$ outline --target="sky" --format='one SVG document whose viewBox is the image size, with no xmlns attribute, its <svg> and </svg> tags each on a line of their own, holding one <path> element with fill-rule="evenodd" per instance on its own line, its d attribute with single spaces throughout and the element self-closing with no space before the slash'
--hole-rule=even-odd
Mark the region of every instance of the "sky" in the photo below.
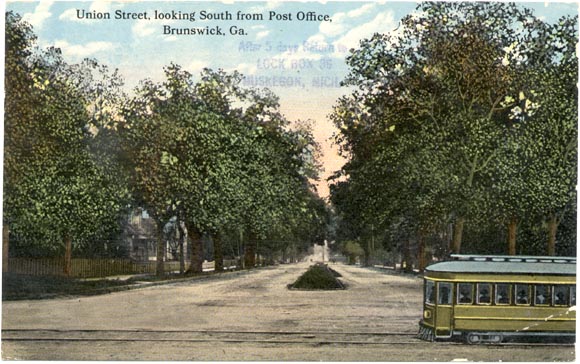
<svg viewBox="0 0 580 364">
<path fill-rule="evenodd" d="M 14 10 L 33 26 L 40 48 L 54 46 L 61 49 L 64 57 L 70 63 L 78 62 L 87 57 L 96 58 L 100 63 L 119 69 L 129 92 L 143 79 L 163 81 L 163 67 L 173 62 L 197 76 L 204 67 L 229 71 L 237 70 L 246 76 L 243 85 L 247 87 L 269 88 L 280 97 L 281 111 L 290 120 L 313 120 L 314 134 L 322 149 L 324 170 L 317 190 L 322 197 L 328 196 L 327 177 L 341 168 L 345 160 L 341 157 L 331 139 L 335 129 L 328 117 L 337 99 L 349 91 L 339 86 L 349 70 L 344 62 L 350 48 L 356 48 L 360 40 L 371 37 L 375 32 L 386 33 L 395 29 L 402 17 L 414 11 L 417 2 L 404 2 L 326 1 L 322 2 L 292 1 L 224 1 L 220 2 L 206 1 L 47 1 L 7 1 L 6 10 Z M 553 23 L 561 16 L 578 13 L 578 3 L 522 2 L 521 5 L 534 9 L 536 14 Z M 195 28 L 224 34 L 194 35 L 175 34 L 183 28 Z"/>
</svg>

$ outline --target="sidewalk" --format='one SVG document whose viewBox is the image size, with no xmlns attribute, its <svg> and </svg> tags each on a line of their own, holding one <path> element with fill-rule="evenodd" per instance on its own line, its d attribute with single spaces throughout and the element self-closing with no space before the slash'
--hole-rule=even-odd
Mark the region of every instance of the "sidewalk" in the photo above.
<svg viewBox="0 0 580 364">
<path fill-rule="evenodd" d="M 143 278 L 156 277 L 156 274 L 146 273 L 142 273 L 138 274 L 134 274 L 116 275 L 103 277 L 83 278 L 79 278 L 86 281 L 106 279 L 107 280 L 120 280 L 125 281 L 132 280 L 136 282 L 139 281 L 139 278 Z M 180 274 L 178 270 L 174 270 L 176 271 L 165 272 L 165 276 L 176 276 Z M 237 270 L 237 266 L 229 266 L 231 267 L 224 268 L 223 272 L 233 271 Z M 214 272 L 215 268 L 203 268 L 203 273 L 209 273 Z M 171 278 L 167 280 L 174 280 L 178 278 Z M 149 282 L 146 279 L 142 281 Z M 188 276 L 191 278 L 192 276 Z"/>
</svg>

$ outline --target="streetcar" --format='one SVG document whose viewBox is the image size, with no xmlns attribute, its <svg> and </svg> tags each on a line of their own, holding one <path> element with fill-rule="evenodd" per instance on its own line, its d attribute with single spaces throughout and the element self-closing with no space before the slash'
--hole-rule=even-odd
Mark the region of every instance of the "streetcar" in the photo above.
<svg viewBox="0 0 580 364">
<path fill-rule="evenodd" d="M 576 271 L 576 257 L 452 255 L 451 255 L 451 260 L 435 263 L 426 268 L 424 274 L 424 295 L 423 316 L 420 322 L 419 337 L 427 341 L 460 339 L 470 344 L 485 343 L 499 343 L 509 338 L 530 336 L 543 337 L 560 337 L 567 339 L 575 339 Z"/>
</svg>

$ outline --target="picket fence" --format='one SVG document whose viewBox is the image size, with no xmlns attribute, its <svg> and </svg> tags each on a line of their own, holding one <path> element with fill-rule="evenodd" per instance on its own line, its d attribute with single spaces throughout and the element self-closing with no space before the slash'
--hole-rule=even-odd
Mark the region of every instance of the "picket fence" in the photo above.
<svg viewBox="0 0 580 364">
<path fill-rule="evenodd" d="M 156 271 L 156 261 L 142 262 L 137 262 L 127 259 L 92 259 L 72 258 L 72 266 L 71 277 L 80 278 L 105 277 L 110 276 L 140 274 L 154 274 Z M 9 258 L 8 263 L 8 272 L 13 273 L 32 275 L 53 275 L 60 276 L 64 275 L 64 259 L 60 258 Z M 170 272 L 179 271 L 179 261 L 172 261 L 170 262 L 164 262 L 164 272 Z M 204 262 L 203 266 L 204 270 L 210 270 L 214 268 L 214 262 Z M 235 265 L 235 261 L 226 260 L 223 264 L 227 268 Z M 186 269 L 188 264 L 186 261 Z"/>
</svg>

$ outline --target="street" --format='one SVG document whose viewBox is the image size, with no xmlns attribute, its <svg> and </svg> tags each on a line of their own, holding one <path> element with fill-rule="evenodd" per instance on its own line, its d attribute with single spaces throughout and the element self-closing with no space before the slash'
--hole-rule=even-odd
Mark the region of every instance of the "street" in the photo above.
<svg viewBox="0 0 580 364">
<path fill-rule="evenodd" d="M 348 289 L 332 291 L 300 291 L 287 289 L 287 285 L 299 277 L 312 263 L 308 259 L 304 262 L 249 271 L 224 273 L 204 280 L 176 283 L 97 296 L 44 300 L 3 302 L 2 323 L 3 334 L 2 359 L 40 360 L 177 360 L 252 361 L 256 360 L 347 361 L 447 361 L 457 359 L 484 361 L 574 361 L 574 346 L 533 347 L 473 346 L 458 344 L 424 342 L 415 338 L 421 313 L 421 282 L 420 278 L 342 264 L 330 264 L 341 276 Z"/>
</svg>

